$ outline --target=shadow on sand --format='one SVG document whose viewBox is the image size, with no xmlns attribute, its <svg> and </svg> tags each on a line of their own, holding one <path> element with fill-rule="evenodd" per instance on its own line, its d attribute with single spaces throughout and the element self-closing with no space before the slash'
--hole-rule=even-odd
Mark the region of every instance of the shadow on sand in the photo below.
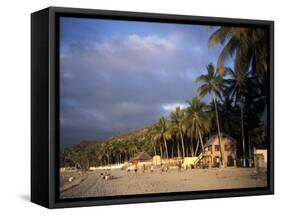
<svg viewBox="0 0 281 216">
<path fill-rule="evenodd" d="M 30 195 L 28 194 L 20 194 L 19 197 L 21 200 L 28 202 L 30 202 Z"/>
</svg>

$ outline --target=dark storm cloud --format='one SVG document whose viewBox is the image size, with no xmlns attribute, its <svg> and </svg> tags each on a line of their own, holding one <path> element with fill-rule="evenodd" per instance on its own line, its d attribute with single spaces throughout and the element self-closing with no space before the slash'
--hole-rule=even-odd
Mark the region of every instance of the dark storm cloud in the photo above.
<svg viewBox="0 0 281 216">
<path fill-rule="evenodd" d="M 124 35 L 120 38 L 109 38 L 98 40 L 88 40 L 75 41 L 67 39 L 73 43 L 65 43 L 61 53 L 61 115 L 60 119 L 61 125 L 61 141 L 62 145 L 77 143 L 83 139 L 104 139 L 118 133 L 146 126 L 156 121 L 161 115 L 165 115 L 171 109 L 179 105 L 184 105 L 186 100 L 191 99 L 196 93 L 197 86 L 194 81 L 197 76 L 203 72 L 206 64 L 205 59 L 213 60 L 208 51 L 207 42 L 208 35 L 203 36 L 190 35 L 184 31 L 175 31 L 160 36 L 154 33 L 142 35 L 136 33 Z M 102 38 L 102 35 L 95 35 L 96 38 Z"/>
</svg>

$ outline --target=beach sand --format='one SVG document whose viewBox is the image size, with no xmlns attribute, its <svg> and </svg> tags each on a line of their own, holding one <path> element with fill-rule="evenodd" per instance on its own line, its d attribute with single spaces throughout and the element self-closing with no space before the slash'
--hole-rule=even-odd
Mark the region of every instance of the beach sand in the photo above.
<svg viewBox="0 0 281 216">
<path fill-rule="evenodd" d="M 60 198 L 74 198 L 93 197 L 140 194 L 173 192 L 196 191 L 220 189 L 246 188 L 257 187 L 265 187 L 267 184 L 266 172 L 256 174 L 254 168 L 225 168 L 221 169 L 215 168 L 211 169 L 203 169 L 183 170 L 179 172 L 177 169 L 171 169 L 167 172 L 161 173 L 161 170 L 155 170 L 151 174 L 149 170 L 144 173 L 140 171 L 136 174 L 132 172 L 128 174 L 125 170 L 117 169 L 108 171 L 113 177 L 114 179 L 106 180 L 100 175 L 106 171 L 98 170 L 87 172 L 87 178 L 78 185 L 60 193 Z"/>
</svg>

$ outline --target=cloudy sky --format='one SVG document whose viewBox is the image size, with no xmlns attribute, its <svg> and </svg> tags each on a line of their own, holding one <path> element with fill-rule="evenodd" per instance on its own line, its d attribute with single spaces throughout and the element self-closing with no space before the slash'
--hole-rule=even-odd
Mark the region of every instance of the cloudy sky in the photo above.
<svg viewBox="0 0 281 216">
<path fill-rule="evenodd" d="M 207 26 L 140 22 L 77 18 L 60 18 L 60 92 L 61 96 L 60 111 L 61 146 L 79 143 L 83 139 L 95 140 L 108 138 L 118 133 L 147 126 L 178 106 L 186 106 L 186 101 L 195 96 L 198 85 L 194 81 L 199 75 L 206 72 L 205 65 L 211 62 L 215 63 L 221 47 L 212 50 L 208 49 L 208 39 L 212 31 Z"/>
</svg>

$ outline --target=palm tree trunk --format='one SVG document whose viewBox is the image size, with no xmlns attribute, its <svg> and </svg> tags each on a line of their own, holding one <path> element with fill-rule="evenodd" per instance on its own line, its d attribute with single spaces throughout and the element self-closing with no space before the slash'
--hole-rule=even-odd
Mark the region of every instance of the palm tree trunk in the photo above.
<svg viewBox="0 0 281 216">
<path fill-rule="evenodd" d="M 204 146 L 202 137 L 201 132 L 199 129 L 199 136 L 201 144 L 202 152 L 203 154 L 204 152 Z"/>
<path fill-rule="evenodd" d="M 182 147 L 182 153 L 184 159 L 185 156 L 185 150 L 183 136 L 181 131 L 180 134 Z"/>
<path fill-rule="evenodd" d="M 168 150 L 166 140 L 164 136 L 163 138 L 165 146 L 166 154 L 167 160 L 169 158 L 168 154 Z"/>
<path fill-rule="evenodd" d="M 199 146 L 199 140 L 197 140 L 196 148 L 195 153 L 196 156 L 197 154 L 197 153 Z"/>
<path fill-rule="evenodd" d="M 110 163 L 109 155 L 107 153 L 107 156 L 108 166 Z"/>
<path fill-rule="evenodd" d="M 243 156 L 243 166 L 246 167 L 246 157 L 245 148 L 245 144 L 244 129 L 244 123 L 243 108 L 243 104 L 240 105 L 241 115 L 241 128 L 242 132 L 241 130 L 242 140 Z"/>
<path fill-rule="evenodd" d="M 253 155 L 252 149 L 251 138 L 249 132 L 248 133 L 248 146 L 249 156 L 250 162 L 249 163 L 249 167 L 252 167 L 253 163 L 252 165 L 253 160 L 251 159 L 253 159 L 252 155 Z"/>
<path fill-rule="evenodd" d="M 180 154 L 179 143 L 177 139 L 177 153 L 178 159 L 180 156 Z"/>
<path fill-rule="evenodd" d="M 159 146 L 161 159 L 163 158 L 163 152 L 161 142 Z"/>
<path fill-rule="evenodd" d="M 218 133 L 218 139 L 220 148 L 220 152 L 221 158 L 220 156 L 221 167 L 224 167 L 224 160 L 222 152 L 221 136 L 221 134 L 219 120 L 217 105 L 216 98 L 213 92 L 212 93 L 213 101 L 215 106 L 216 118 L 217 127 Z"/>
<path fill-rule="evenodd" d="M 158 154 L 156 152 L 156 146 L 154 145 L 153 147 L 154 151 L 154 155 Z"/>
<path fill-rule="evenodd" d="M 192 158 L 193 156 L 194 158 L 194 153 L 193 144 L 193 140 L 191 140 L 190 150 Z"/>
</svg>

